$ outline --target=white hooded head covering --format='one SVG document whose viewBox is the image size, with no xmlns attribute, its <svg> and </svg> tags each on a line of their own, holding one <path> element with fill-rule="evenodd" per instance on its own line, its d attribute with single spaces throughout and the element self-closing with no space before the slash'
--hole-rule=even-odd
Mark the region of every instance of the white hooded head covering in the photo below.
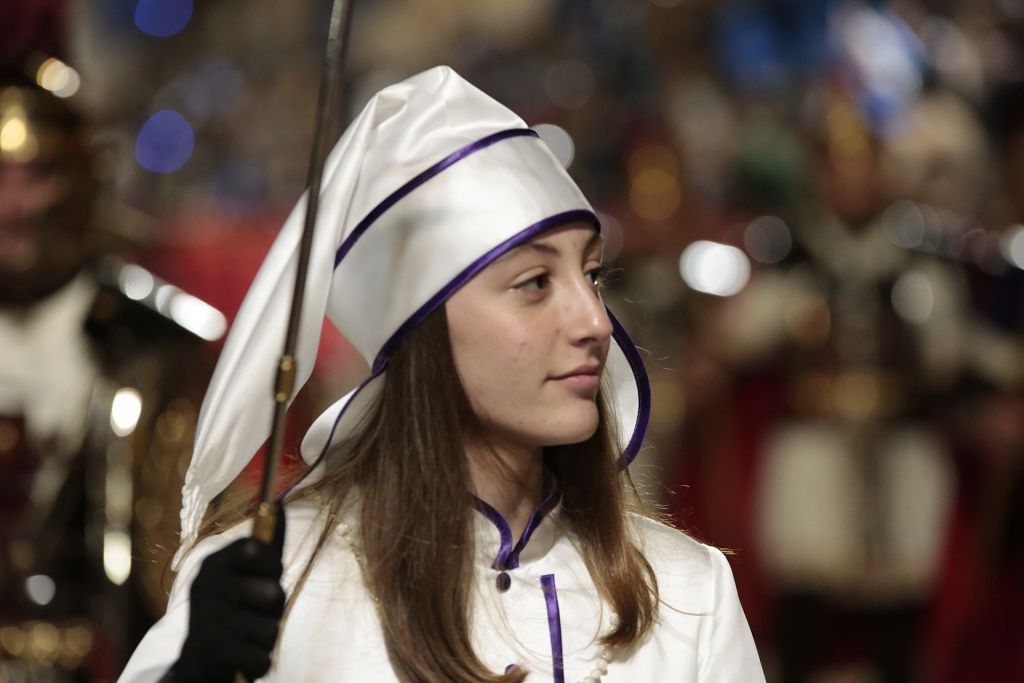
<svg viewBox="0 0 1024 683">
<path fill-rule="evenodd" d="M 376 93 L 337 143 L 326 162 L 296 351 L 297 389 L 310 378 L 325 314 L 371 365 L 371 376 L 317 418 L 301 442 L 302 459 L 311 464 L 358 436 L 361 420 L 376 403 L 391 351 L 417 325 L 461 286 L 506 251 L 558 225 L 581 220 L 599 226 L 590 205 L 550 151 L 519 117 L 446 67 L 435 67 Z M 184 482 L 181 518 L 182 549 L 191 546 L 208 503 L 231 483 L 269 436 L 273 407 L 273 385 L 287 324 L 305 208 L 304 197 L 290 214 L 249 289 L 225 343 L 200 412 L 193 456 Z M 601 389 L 614 410 L 624 465 L 629 463 L 642 443 L 649 415 L 649 383 L 639 354 L 613 316 L 614 333 Z"/>
</svg>

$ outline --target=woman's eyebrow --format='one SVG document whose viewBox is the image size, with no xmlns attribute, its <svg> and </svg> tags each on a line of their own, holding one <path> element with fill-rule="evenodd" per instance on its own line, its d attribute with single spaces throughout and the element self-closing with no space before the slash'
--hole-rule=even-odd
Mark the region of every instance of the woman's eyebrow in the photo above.
<svg viewBox="0 0 1024 683">
<path fill-rule="evenodd" d="M 556 246 L 539 241 L 533 241 L 518 246 L 511 249 L 500 257 L 496 262 L 504 261 L 527 251 L 538 252 L 547 255 L 558 256 L 562 253 Z M 604 241 L 603 236 L 598 232 L 594 232 L 585 245 L 582 251 L 584 255 L 591 251 L 596 245 Z"/>
</svg>

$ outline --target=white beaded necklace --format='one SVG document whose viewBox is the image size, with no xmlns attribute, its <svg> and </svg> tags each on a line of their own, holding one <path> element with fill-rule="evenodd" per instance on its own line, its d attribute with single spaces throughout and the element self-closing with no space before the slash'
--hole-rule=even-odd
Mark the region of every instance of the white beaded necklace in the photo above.
<svg viewBox="0 0 1024 683">
<path fill-rule="evenodd" d="M 609 649 L 603 647 L 594 662 L 594 666 L 587 676 L 580 680 L 579 683 L 599 683 L 608 672 L 608 667 L 613 658 Z M 340 523 L 337 528 L 338 533 L 344 543 L 352 553 L 360 570 L 361 581 L 366 589 L 366 570 L 364 560 L 361 554 L 357 549 L 352 538 L 352 530 L 346 523 Z M 379 602 L 377 598 L 370 593 L 375 603 Z"/>
<path fill-rule="evenodd" d="M 614 658 L 610 649 L 606 647 L 602 647 L 589 674 L 579 681 L 579 683 L 599 683 L 608 672 L 608 667 Z M 616 618 L 613 614 L 612 621 L 614 626 L 616 622 Z"/>
<path fill-rule="evenodd" d="M 594 664 L 593 668 L 587 676 L 582 679 L 579 683 L 598 683 L 602 680 L 603 676 L 607 674 L 609 665 L 612 659 L 611 654 L 607 648 L 602 648 Z"/>
</svg>

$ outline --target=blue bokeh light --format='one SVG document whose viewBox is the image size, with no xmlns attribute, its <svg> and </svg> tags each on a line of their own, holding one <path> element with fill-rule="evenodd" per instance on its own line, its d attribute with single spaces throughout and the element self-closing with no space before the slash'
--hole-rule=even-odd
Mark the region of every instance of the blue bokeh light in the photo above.
<svg viewBox="0 0 1024 683">
<path fill-rule="evenodd" d="M 178 33 L 188 25 L 193 13 L 193 0 L 138 0 L 134 15 L 134 21 L 136 25 L 142 32 L 155 37 L 169 37 Z"/>
<path fill-rule="evenodd" d="M 179 113 L 172 110 L 161 110 L 152 115 L 143 125 L 136 139 L 135 156 L 137 161 L 143 168 L 156 173 L 169 173 L 178 170 L 191 158 L 195 144 L 194 130 L 186 118 Z"/>
</svg>

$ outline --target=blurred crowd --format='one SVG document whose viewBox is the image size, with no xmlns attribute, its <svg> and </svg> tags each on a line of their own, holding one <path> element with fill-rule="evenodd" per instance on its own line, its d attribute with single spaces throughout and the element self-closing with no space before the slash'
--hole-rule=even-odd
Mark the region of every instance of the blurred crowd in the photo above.
<svg viewBox="0 0 1024 683">
<path fill-rule="evenodd" d="M 517 111 L 545 138 L 601 214 L 608 258 L 618 271 L 605 296 L 646 353 L 655 398 L 649 442 L 632 473 L 653 505 L 699 539 L 726 549 L 770 682 L 1020 681 L 1024 674 L 1024 4 L 1018 0 L 377 0 L 356 2 L 339 127 L 378 87 L 444 62 Z M 146 624 L 161 612 L 167 554 L 174 548 L 179 487 L 199 401 L 223 332 L 274 233 L 304 186 L 329 1 L 38 0 L 0 11 L 0 116 L 0 681 L 111 680 Z M 365 373 L 344 340 L 325 329 L 317 375 L 296 404 L 296 428 Z"/>
</svg>

